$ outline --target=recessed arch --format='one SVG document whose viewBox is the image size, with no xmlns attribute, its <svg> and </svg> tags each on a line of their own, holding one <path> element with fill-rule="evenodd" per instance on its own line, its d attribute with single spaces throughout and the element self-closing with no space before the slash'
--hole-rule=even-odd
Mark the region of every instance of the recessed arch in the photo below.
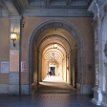
<svg viewBox="0 0 107 107">
<path fill-rule="evenodd" d="M 62 20 L 50 20 L 48 21 L 47 21 L 41 24 L 33 30 L 31 35 L 29 39 L 29 59 L 28 57 L 29 61 L 29 70 L 30 80 L 29 84 L 31 85 L 32 81 L 33 69 L 33 60 L 32 56 L 33 54 L 32 49 L 34 49 L 34 43 L 37 43 L 41 33 L 46 30 L 50 28 L 55 28 L 53 29 L 59 28 L 63 29 L 71 34 L 72 36 L 75 40 L 77 44 L 77 49 L 78 51 L 77 56 L 78 62 L 77 60 L 78 73 L 79 71 L 78 79 L 80 87 L 81 94 L 82 92 L 82 87 L 84 83 L 83 76 L 84 71 L 85 73 L 85 53 L 84 42 L 82 37 L 81 34 L 72 23 L 69 23 Z M 38 53 L 36 57 L 38 60 Z M 38 51 L 36 48 L 35 51 Z M 37 66 L 36 64 L 35 66 Z M 38 67 L 37 68 L 38 70 Z"/>
</svg>

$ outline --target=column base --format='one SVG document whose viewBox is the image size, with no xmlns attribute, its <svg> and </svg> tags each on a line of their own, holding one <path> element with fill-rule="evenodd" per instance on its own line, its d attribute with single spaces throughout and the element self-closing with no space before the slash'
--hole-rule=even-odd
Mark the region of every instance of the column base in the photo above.
<svg viewBox="0 0 107 107">
<path fill-rule="evenodd" d="M 102 100 L 102 105 L 105 107 L 107 107 L 107 92 L 101 92 L 103 93 Z"/>
<path fill-rule="evenodd" d="M 96 88 L 93 88 L 94 94 L 94 98 L 92 100 L 93 103 L 97 105 L 102 105 L 102 93 L 101 89 L 98 88 L 98 87 L 94 87 Z"/>
</svg>

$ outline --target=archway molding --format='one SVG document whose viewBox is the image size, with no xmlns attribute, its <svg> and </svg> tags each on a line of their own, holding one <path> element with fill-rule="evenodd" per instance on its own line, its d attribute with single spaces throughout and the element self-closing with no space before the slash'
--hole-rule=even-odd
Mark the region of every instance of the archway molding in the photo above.
<svg viewBox="0 0 107 107">
<path fill-rule="evenodd" d="M 28 52 L 29 53 L 28 57 L 29 61 L 28 59 L 29 67 L 29 83 L 30 87 L 32 83 L 33 71 L 33 60 L 32 55 L 33 57 L 33 53 L 32 49 L 34 49 L 34 45 L 38 40 L 40 34 L 44 31 L 49 28 L 61 28 L 69 32 L 73 37 L 76 40 L 77 44 L 77 49 L 78 51 L 77 56 L 78 62 L 77 60 L 78 74 L 79 72 L 78 77 L 78 82 L 79 80 L 78 86 L 80 89 L 80 93 L 83 93 L 83 88 L 86 76 L 85 75 L 85 64 L 86 66 L 85 57 L 85 48 L 84 41 L 81 34 L 77 29 L 72 23 L 66 22 L 63 20 L 49 20 L 43 23 L 38 26 L 36 26 L 33 30 L 29 39 L 29 44 L 28 42 L 29 47 Z M 38 50 L 33 50 L 36 51 Z"/>
</svg>

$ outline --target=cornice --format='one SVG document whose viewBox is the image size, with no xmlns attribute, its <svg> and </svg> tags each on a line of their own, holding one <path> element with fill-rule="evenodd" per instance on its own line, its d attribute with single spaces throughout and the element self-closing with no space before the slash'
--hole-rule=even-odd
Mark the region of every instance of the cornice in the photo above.
<svg viewBox="0 0 107 107">
<path fill-rule="evenodd" d="M 30 6 L 39 7 L 44 7 L 48 8 L 57 7 L 64 7 L 69 8 L 76 7 L 77 9 L 78 6 L 82 8 L 83 7 L 87 7 L 87 9 L 89 5 L 92 0 L 39 0 L 41 1 L 36 0 L 38 1 L 34 0 L 28 4 L 32 5 Z"/>
<path fill-rule="evenodd" d="M 64 8 L 57 9 L 53 9 L 49 8 L 51 9 L 43 8 L 29 8 L 31 9 L 26 9 L 23 15 L 26 16 L 34 16 L 47 17 L 47 16 L 50 17 L 61 17 L 66 16 L 64 17 L 78 16 L 85 17 L 83 16 L 88 17 L 86 16 L 90 17 L 88 16 L 92 17 L 92 14 L 91 13 L 86 10 L 88 9 L 65 9 L 67 8 L 63 9 Z"/>
<path fill-rule="evenodd" d="M 13 2 L 18 11 L 20 15 L 23 14 L 24 9 L 29 5 L 29 4 L 28 0 L 14 0 Z"/>
</svg>

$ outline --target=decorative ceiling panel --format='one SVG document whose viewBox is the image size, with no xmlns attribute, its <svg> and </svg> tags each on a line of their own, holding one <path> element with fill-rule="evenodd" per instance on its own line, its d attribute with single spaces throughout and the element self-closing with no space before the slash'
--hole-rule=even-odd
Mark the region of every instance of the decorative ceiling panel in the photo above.
<svg viewBox="0 0 107 107">
<path fill-rule="evenodd" d="M 88 7 L 92 0 L 29 0 L 31 5 L 31 6 L 42 7 L 46 7 L 51 8 L 55 7 L 55 8 L 60 7 L 64 7 L 67 8 L 65 7 L 69 8 L 67 7 L 72 8 L 78 8 L 79 7 L 84 8 L 88 8 Z"/>
</svg>

